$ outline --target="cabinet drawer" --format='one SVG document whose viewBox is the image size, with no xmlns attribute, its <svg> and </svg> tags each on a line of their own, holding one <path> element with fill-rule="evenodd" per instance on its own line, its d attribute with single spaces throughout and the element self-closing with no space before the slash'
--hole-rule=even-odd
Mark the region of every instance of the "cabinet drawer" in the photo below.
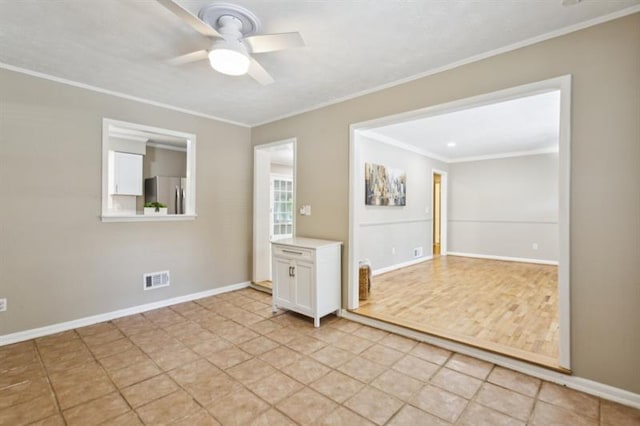
<svg viewBox="0 0 640 426">
<path fill-rule="evenodd" d="M 293 247 L 274 245 L 273 248 L 273 254 L 274 256 L 290 258 L 291 259 L 312 259 L 313 255 L 312 250 L 305 249 Z"/>
</svg>

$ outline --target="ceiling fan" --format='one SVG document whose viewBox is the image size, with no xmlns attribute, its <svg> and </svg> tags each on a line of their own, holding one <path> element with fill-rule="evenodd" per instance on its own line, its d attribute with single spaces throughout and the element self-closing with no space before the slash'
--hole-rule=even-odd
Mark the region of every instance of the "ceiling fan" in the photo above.
<svg viewBox="0 0 640 426">
<path fill-rule="evenodd" d="M 304 46 L 304 42 L 298 32 L 256 35 L 260 30 L 260 21 L 252 12 L 243 7 L 227 3 L 216 2 L 202 7 L 197 17 L 173 0 L 156 0 L 204 36 L 214 39 L 212 46 L 207 50 L 199 50 L 176 57 L 169 61 L 172 65 L 180 65 L 209 58 L 211 67 L 221 73 L 234 76 L 248 74 L 263 86 L 275 82 L 271 76 L 251 54 L 258 53 L 264 53 Z"/>
</svg>

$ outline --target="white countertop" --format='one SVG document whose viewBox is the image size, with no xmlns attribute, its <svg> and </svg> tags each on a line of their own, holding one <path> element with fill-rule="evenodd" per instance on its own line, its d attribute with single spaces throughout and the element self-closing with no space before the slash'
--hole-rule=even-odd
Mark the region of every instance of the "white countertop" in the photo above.
<svg viewBox="0 0 640 426">
<path fill-rule="evenodd" d="M 286 246 L 303 248 L 316 249 L 331 246 L 338 245 L 342 245 L 342 242 L 338 241 L 327 240 L 317 239 L 302 237 L 294 237 L 292 238 L 282 239 L 280 240 L 272 241 L 272 244 L 284 245 Z"/>
</svg>

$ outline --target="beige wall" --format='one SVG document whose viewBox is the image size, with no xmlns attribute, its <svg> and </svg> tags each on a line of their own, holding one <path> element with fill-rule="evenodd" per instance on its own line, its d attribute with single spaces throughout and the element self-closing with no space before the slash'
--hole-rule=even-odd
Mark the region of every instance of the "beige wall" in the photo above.
<svg viewBox="0 0 640 426">
<path fill-rule="evenodd" d="M 355 256 L 358 261 L 365 259 L 369 260 L 374 271 L 415 260 L 420 256 L 414 256 L 414 249 L 422 247 L 424 256 L 432 256 L 432 169 L 447 171 L 449 166 L 445 163 L 401 148 L 377 141 L 361 135 L 356 135 L 359 145 L 359 163 L 356 173 L 358 185 L 354 193 L 356 201 L 365 199 L 364 176 L 365 163 L 373 163 L 404 171 L 406 175 L 406 206 L 369 206 L 359 201 L 356 213 L 356 221 L 359 225 L 356 236 L 357 242 Z"/>
<path fill-rule="evenodd" d="M 0 335 L 11 333 L 250 280 L 251 240 L 251 166 L 250 129 L 232 125 L 64 85 L 0 69 L 0 248 L 0 297 L 8 297 L 8 311 L 0 315 Z M 102 117 L 197 134 L 197 220 L 183 222 L 135 223 L 104 223 L 100 222 Z M 166 269 L 171 271 L 172 286 L 147 292 L 142 291 L 142 273 Z"/>
<path fill-rule="evenodd" d="M 545 154 L 453 163 L 449 164 L 447 180 L 448 189 L 447 252 L 511 257 L 549 261 L 558 261 L 559 241 L 558 217 L 559 211 L 559 157 L 558 153 Z M 539 248 L 533 248 L 534 242 Z"/>
<path fill-rule="evenodd" d="M 297 226 L 299 235 L 348 241 L 348 161 L 350 124 L 568 74 L 573 74 L 571 205 L 571 274 L 572 366 L 576 375 L 640 393 L 640 276 L 638 272 L 638 259 L 640 248 L 640 79 L 640 13 L 371 94 L 252 129 L 252 143 L 256 144 L 296 137 L 298 142 L 298 178 L 297 204 L 312 204 L 312 216 L 298 216 Z M 343 262 L 343 281 L 348 270 Z M 345 246 L 342 254 L 345 263 L 347 250 Z"/>
</svg>

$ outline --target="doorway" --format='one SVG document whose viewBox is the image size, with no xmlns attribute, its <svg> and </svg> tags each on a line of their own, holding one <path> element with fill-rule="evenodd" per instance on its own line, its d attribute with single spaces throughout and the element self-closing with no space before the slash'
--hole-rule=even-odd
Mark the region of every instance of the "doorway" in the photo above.
<svg viewBox="0 0 640 426">
<path fill-rule="evenodd" d="M 271 292 L 272 271 L 271 256 L 271 241 L 292 237 L 295 233 L 295 213 L 294 215 L 296 180 L 296 142 L 294 138 L 253 147 L 254 149 L 253 243 L 253 258 L 252 287 L 262 291 Z"/>
<path fill-rule="evenodd" d="M 571 368 L 570 356 L 569 253 L 570 76 L 563 76 L 384 118 L 351 125 L 350 158 L 350 181 L 348 317 L 367 317 L 422 333 L 425 340 L 438 336 L 473 347 L 565 371 Z M 415 208 L 412 217 L 400 218 L 400 209 L 380 211 L 376 222 L 363 221 L 361 188 L 363 177 L 362 168 L 372 150 L 366 145 L 372 141 L 419 155 L 413 163 L 408 160 L 395 166 L 413 170 L 412 188 L 417 188 L 423 194 L 431 192 L 426 209 L 418 195 L 413 196 Z M 398 246 L 394 239 L 374 246 L 367 243 L 366 236 L 372 226 L 393 227 L 392 235 L 415 236 L 416 223 L 430 223 L 433 253 L 439 258 L 415 264 L 398 262 L 398 268 L 384 268 L 387 273 L 377 278 L 377 293 L 366 301 L 360 302 L 358 291 L 358 261 L 376 250 L 389 252 L 383 244 Z M 487 142 L 504 141 L 504 147 L 466 143 L 466 136 L 447 123 L 447 117 L 467 116 L 469 125 L 487 126 L 487 120 L 472 120 L 479 110 L 491 115 L 508 130 L 534 132 L 537 127 L 527 127 L 535 117 L 554 117 L 545 122 L 553 131 L 553 144 L 537 134 L 535 139 L 486 138 Z M 537 340 L 530 346 L 507 340 L 513 333 L 498 328 L 488 337 L 475 327 L 475 319 L 469 313 L 469 306 L 481 300 L 477 295 L 513 295 L 515 302 L 496 308 L 495 297 L 488 297 L 481 318 L 497 317 L 499 327 L 515 308 L 524 317 L 535 308 L 543 312 L 532 320 L 523 319 L 522 324 L 530 325 Z M 551 209 L 548 218 L 518 217 L 527 200 L 539 200 Z M 549 306 L 528 304 L 528 300 L 537 300 L 535 295 L 514 292 L 513 283 L 520 283 L 534 291 L 549 291 Z M 432 133 L 422 133 L 415 141 L 411 139 L 421 120 L 430 124 Z M 461 321 L 453 330 L 452 321 L 426 323 L 425 318 L 444 318 L 446 313 Z M 521 107 L 533 108 L 540 105 L 551 105 L 550 109 L 535 109 L 545 114 L 516 114 Z M 506 173 L 496 186 L 481 188 L 486 178 L 499 179 L 498 170 Z M 391 291 L 394 284 L 400 283 L 407 307 L 392 298 L 401 296 L 399 291 Z M 418 290 L 430 292 L 427 296 L 408 292 L 406 282 L 414 282 Z M 542 174 L 550 181 L 536 180 L 542 167 L 538 163 L 556 172 Z M 526 286 L 536 278 L 545 277 L 545 286 Z M 504 117 L 522 117 L 522 125 L 516 126 Z M 406 318 L 403 313 L 423 314 L 417 322 Z M 466 298 L 456 297 L 452 290 L 467 290 Z M 534 320 L 552 318 L 549 327 Z M 430 170 L 421 182 L 418 170 Z M 446 303 L 463 305 L 457 312 Z M 540 194 L 539 198 L 523 198 L 524 194 Z M 434 299 L 447 292 L 448 301 Z M 448 194 L 451 198 L 449 216 L 446 211 Z M 450 190 L 446 186 L 446 173 L 450 176 Z M 495 283 L 485 278 L 483 272 L 494 278 Z M 467 132 L 475 138 L 482 132 Z M 500 288 L 501 283 L 510 283 L 511 287 Z M 443 310 L 434 314 L 432 306 Z M 511 210 L 500 210 L 506 204 Z M 540 330 L 553 330 L 546 334 Z"/>
<path fill-rule="evenodd" d="M 433 243 L 432 252 L 434 256 L 441 254 L 441 175 L 437 173 L 433 173 L 432 176 L 433 186 L 432 190 L 433 196 L 433 236 Z"/>
</svg>

